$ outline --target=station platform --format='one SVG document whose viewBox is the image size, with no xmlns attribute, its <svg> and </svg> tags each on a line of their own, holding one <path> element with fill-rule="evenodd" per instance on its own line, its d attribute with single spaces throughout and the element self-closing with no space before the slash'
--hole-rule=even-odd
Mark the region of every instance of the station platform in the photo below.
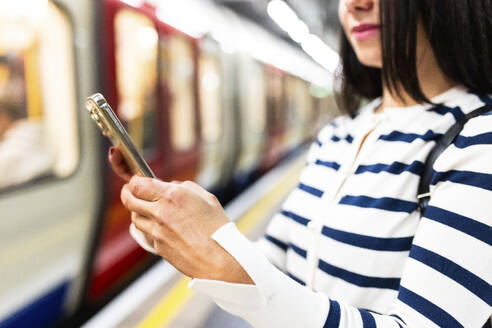
<svg viewBox="0 0 492 328">
<path fill-rule="evenodd" d="M 229 314 L 217 307 L 209 297 L 196 293 L 188 288 L 189 278 L 184 276 L 162 259 L 82 326 L 84 328 L 128 328 L 132 327 L 143 328 L 171 327 L 180 328 L 245 328 L 250 326 L 247 322 Z M 228 204 L 225 209 L 228 216 L 249 239 L 254 240 L 261 237 L 271 217 L 280 207 L 282 202 L 291 190 L 295 187 L 301 171 L 305 164 L 306 150 L 305 148 L 296 152 L 271 171 L 267 173 L 239 196 Z"/>
</svg>

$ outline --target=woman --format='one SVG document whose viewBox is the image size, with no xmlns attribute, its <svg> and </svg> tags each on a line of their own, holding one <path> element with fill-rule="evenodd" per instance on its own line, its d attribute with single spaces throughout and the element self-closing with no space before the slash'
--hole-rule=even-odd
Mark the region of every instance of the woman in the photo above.
<svg viewBox="0 0 492 328">
<path fill-rule="evenodd" d="M 417 208 L 417 187 L 426 157 L 438 138 L 464 115 L 492 100 L 487 94 L 492 93 L 492 5 L 490 0 L 419 0 L 405 1 L 379 0 L 339 0 L 339 14 L 344 33 L 342 37 L 341 105 L 350 115 L 339 118 L 321 131 L 308 156 L 308 164 L 301 175 L 299 187 L 291 193 L 268 227 L 266 236 L 255 246 L 237 231 L 213 196 L 192 182 L 174 184 L 134 176 L 122 190 L 121 200 L 132 213 L 133 224 L 153 240 L 154 249 L 179 270 L 192 278 L 191 288 L 210 295 L 220 307 L 247 320 L 256 327 L 481 327 L 492 313 L 492 209 L 492 115 L 482 115 L 469 121 L 456 140 L 435 162 L 429 205 L 422 217 Z M 109 157 L 114 170 L 126 179 L 130 178 L 117 151 Z M 358 111 L 360 99 L 376 99 Z M 147 241 L 137 236 L 142 245 Z"/>
</svg>

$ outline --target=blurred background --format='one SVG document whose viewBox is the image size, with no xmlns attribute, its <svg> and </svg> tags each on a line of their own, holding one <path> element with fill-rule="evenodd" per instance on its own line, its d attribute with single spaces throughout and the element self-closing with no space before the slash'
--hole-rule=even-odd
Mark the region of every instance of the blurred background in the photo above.
<svg viewBox="0 0 492 328">
<path fill-rule="evenodd" d="M 224 206 L 237 199 L 254 182 L 293 156 L 302 156 L 320 128 L 338 114 L 333 96 L 333 78 L 338 64 L 337 45 L 337 1 L 316 0 L 3 0 L 0 6 L 0 327 L 58 327 L 78 326 L 95 315 L 160 260 L 138 247 L 128 233 L 130 216 L 118 200 L 122 182 L 108 169 L 107 154 L 109 145 L 85 110 L 85 98 L 97 91 L 104 94 L 156 175 L 165 180 L 194 180 L 217 195 Z M 266 216 L 279 204 L 279 199 L 262 216 Z M 199 327 L 182 323 L 176 327 Z M 208 325 L 215 326 L 213 317 Z"/>
</svg>

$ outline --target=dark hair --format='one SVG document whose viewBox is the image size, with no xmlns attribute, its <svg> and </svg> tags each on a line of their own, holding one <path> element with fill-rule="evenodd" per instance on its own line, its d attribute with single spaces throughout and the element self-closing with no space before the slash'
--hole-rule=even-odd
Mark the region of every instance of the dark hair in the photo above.
<svg viewBox="0 0 492 328">
<path fill-rule="evenodd" d="M 367 67 L 360 63 L 342 29 L 341 36 L 341 66 L 338 71 L 339 87 L 337 91 L 337 102 L 342 111 L 355 116 L 361 100 L 375 98 L 382 95 L 382 84 L 386 85 L 392 93 L 401 98 L 402 88 L 418 103 L 431 102 L 425 96 L 420 87 L 417 75 L 416 58 L 417 22 L 421 20 L 439 65 L 444 74 L 452 80 L 465 86 L 473 92 L 484 94 L 492 92 L 492 5 L 491 0 L 410 0 L 406 1 L 392 0 L 380 0 L 380 12 L 382 55 L 382 69 Z"/>
</svg>

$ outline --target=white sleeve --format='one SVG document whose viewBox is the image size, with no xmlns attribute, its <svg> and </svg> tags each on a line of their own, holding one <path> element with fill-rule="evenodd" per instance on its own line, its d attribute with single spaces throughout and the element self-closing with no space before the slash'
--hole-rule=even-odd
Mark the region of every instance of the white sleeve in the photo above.
<svg viewBox="0 0 492 328">
<path fill-rule="evenodd" d="M 144 233 L 136 228 L 136 226 L 132 223 L 131 222 L 129 229 L 130 234 L 133 238 L 142 248 L 151 253 L 158 255 L 157 251 L 154 249 L 153 245 L 151 245 L 145 237 Z"/>
<path fill-rule="evenodd" d="M 321 327 L 326 319 L 329 305 L 327 297 L 320 293 L 313 292 L 292 280 L 272 265 L 259 248 L 240 233 L 234 223 L 230 222 L 219 229 L 211 237 L 231 254 L 245 269 L 256 285 L 250 285 L 236 284 L 219 281 L 196 279 L 191 280 L 189 287 L 212 297 L 217 304 L 227 311 L 246 319 L 255 327 Z M 153 246 L 149 244 L 143 233 L 132 224 L 130 224 L 130 233 L 140 246 L 149 252 L 157 254 Z"/>
<path fill-rule="evenodd" d="M 207 294 L 213 298 L 216 303 L 228 312 L 242 317 L 256 327 L 322 327 L 328 314 L 329 304 L 327 297 L 320 293 L 316 293 L 300 285 L 288 277 L 271 264 L 265 256 L 246 237 L 241 234 L 233 223 L 228 223 L 215 232 L 212 237 L 240 263 L 255 283 L 255 285 L 246 285 L 199 279 L 193 279 L 190 283 L 189 287 L 197 291 Z"/>
<path fill-rule="evenodd" d="M 325 294 L 313 291 L 299 284 L 273 266 L 263 254 L 245 237 L 241 234 L 233 223 L 228 223 L 213 234 L 212 238 L 216 241 L 238 261 L 254 281 L 255 285 L 237 284 L 211 280 L 192 279 L 188 287 L 211 297 L 216 304 L 228 312 L 243 318 L 256 328 L 274 328 L 278 327 L 309 328 L 368 327 L 401 328 L 398 317 L 379 315 L 331 300 Z"/>
</svg>

